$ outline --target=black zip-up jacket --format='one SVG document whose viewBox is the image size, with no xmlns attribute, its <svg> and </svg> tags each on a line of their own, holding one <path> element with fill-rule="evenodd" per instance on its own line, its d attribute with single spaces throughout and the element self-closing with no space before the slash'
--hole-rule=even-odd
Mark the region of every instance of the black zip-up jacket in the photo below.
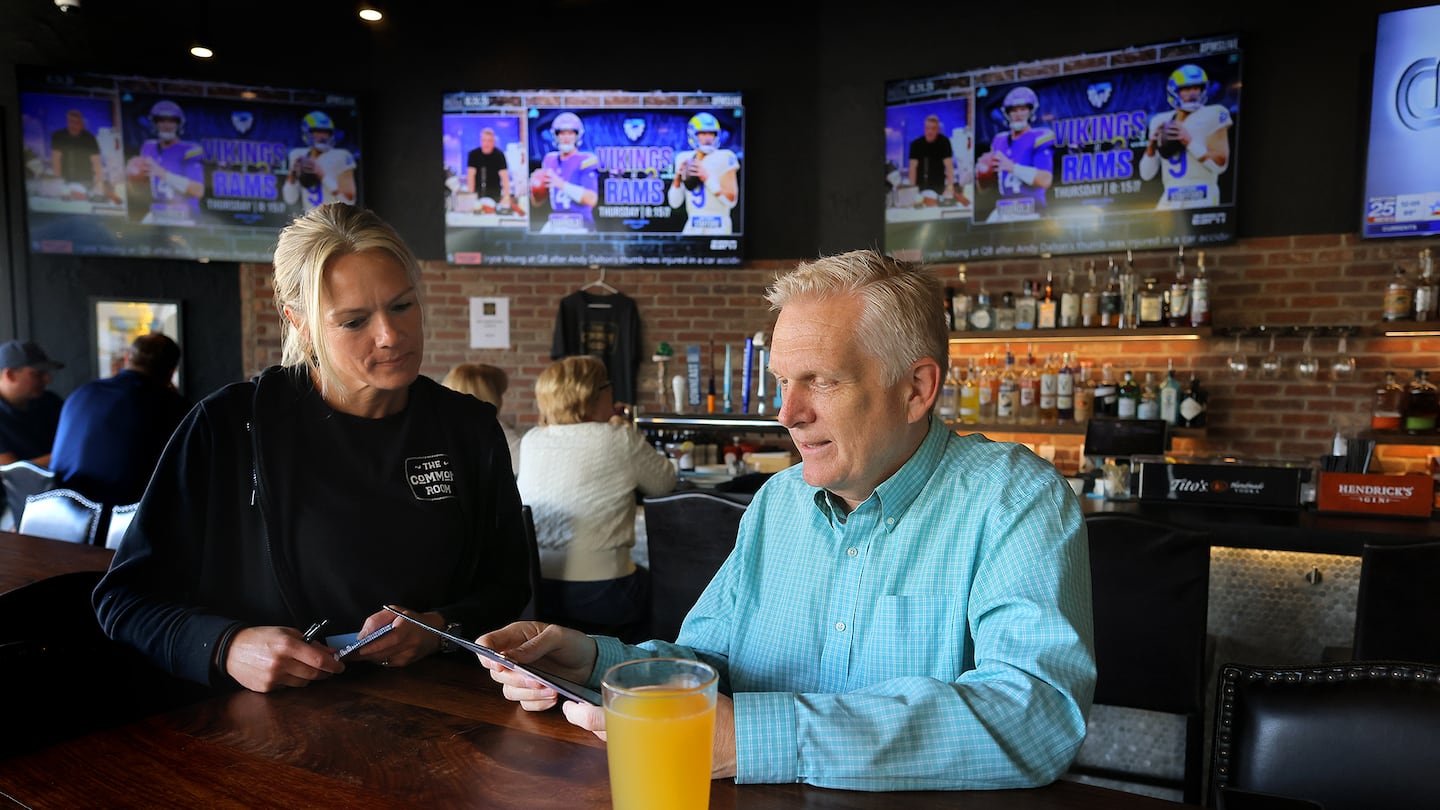
<svg viewBox="0 0 1440 810">
<path fill-rule="evenodd" d="M 320 616 L 319 609 L 309 605 L 290 563 L 295 539 L 286 535 L 289 481 L 304 473 L 304 461 L 293 453 L 302 397 L 315 394 L 304 369 L 272 367 L 251 381 L 226 386 L 194 407 L 170 439 L 111 567 L 92 595 L 99 622 L 109 637 L 135 647 L 162 670 L 201 684 L 233 687 L 235 683 L 212 668 L 216 650 L 244 626 L 279 625 L 303 628 Z M 418 611 L 436 611 L 474 636 L 515 620 L 529 598 L 528 563 L 519 498 L 509 462 L 507 444 L 492 405 L 447 389 L 422 375 L 411 386 L 407 408 L 420 409 L 413 415 L 439 426 L 454 457 L 455 485 L 468 533 L 447 592 L 434 595 L 432 603 L 404 605 Z M 405 538 L 396 538 L 394 559 L 337 560 L 330 576 L 399 577 L 407 565 L 424 565 L 424 561 L 405 562 Z"/>
</svg>

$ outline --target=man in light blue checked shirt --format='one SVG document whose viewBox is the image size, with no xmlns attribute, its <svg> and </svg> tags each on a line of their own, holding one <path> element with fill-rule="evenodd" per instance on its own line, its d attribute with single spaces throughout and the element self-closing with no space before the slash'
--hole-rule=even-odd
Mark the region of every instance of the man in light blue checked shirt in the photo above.
<svg viewBox="0 0 1440 810">
<path fill-rule="evenodd" d="M 953 434 L 933 413 L 949 356 L 939 281 L 920 268 L 866 250 L 811 261 L 777 280 L 766 296 L 778 313 L 769 365 L 783 393 L 779 415 L 803 462 L 775 475 L 757 493 L 740 524 L 736 547 L 686 618 L 675 644 L 653 641 L 633 646 L 554 625 L 520 622 L 481 637 L 480 642 L 560 675 L 596 686 L 607 668 L 625 659 L 656 656 L 700 658 L 721 672 L 712 775 L 749 783 L 801 782 L 824 787 L 879 791 L 1017 788 L 1049 784 L 1067 769 L 1083 740 L 1095 681 L 1088 554 L 1083 516 L 1073 492 L 1054 468 L 1018 445 Z M 534 711 L 555 705 L 557 694 L 534 681 L 485 661 L 509 698 Z M 605 717 L 601 708 L 567 701 L 563 709 L 570 722 L 603 736 Z"/>
</svg>

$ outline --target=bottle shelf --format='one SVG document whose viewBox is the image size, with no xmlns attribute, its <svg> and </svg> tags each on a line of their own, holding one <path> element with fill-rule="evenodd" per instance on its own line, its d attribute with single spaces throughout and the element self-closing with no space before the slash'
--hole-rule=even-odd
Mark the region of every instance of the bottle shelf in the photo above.
<svg viewBox="0 0 1440 810">
<path fill-rule="evenodd" d="M 1440 434 L 1411 434 L 1401 431 L 1368 430 L 1361 433 L 1360 437 L 1372 440 L 1379 444 L 1402 445 L 1440 445 Z"/>
<path fill-rule="evenodd" d="M 651 413 L 635 415 L 633 422 L 637 427 L 716 429 L 735 429 L 776 432 L 786 432 L 785 428 L 779 424 L 775 416 L 756 414 Z"/>
<path fill-rule="evenodd" d="M 1440 336 L 1440 319 L 1430 321 L 1387 321 L 1372 327 L 1372 331 L 1375 335 L 1386 337 Z"/>
<path fill-rule="evenodd" d="M 1211 337 L 1212 327 L 1167 327 L 1123 329 L 1109 327 L 1097 328 L 1070 328 L 950 332 L 949 342 L 953 344 L 1020 342 L 1044 343 L 1049 342 L 1119 342 L 1196 340 Z M 1431 328 L 1440 329 L 1440 321 Z"/>
<path fill-rule="evenodd" d="M 1069 423 L 1057 425 L 1006 423 L 984 423 L 968 424 L 957 421 L 947 420 L 946 425 L 957 432 L 990 434 L 995 433 L 1024 434 L 1028 433 L 1054 435 L 1085 435 L 1087 428 L 1085 423 Z M 1171 427 L 1168 432 L 1171 438 L 1206 438 L 1207 428 Z M 1440 436 L 1436 436 L 1436 441 L 1440 443 Z"/>
</svg>

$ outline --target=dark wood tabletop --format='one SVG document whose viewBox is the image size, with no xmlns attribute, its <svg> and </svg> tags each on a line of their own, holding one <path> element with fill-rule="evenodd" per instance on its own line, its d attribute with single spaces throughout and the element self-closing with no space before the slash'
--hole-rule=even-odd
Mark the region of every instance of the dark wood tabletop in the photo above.
<svg viewBox="0 0 1440 810">
<path fill-rule="evenodd" d="M 55 575 L 83 571 L 107 571 L 114 552 L 106 548 L 8 532 L 0 532 L 0 593 Z"/>
<path fill-rule="evenodd" d="M 0 762 L 0 798 L 28 808 L 121 807 L 291 808 L 308 807 L 454 807 L 583 809 L 609 807 L 609 784 L 604 744 L 566 722 L 558 710 L 532 714 L 505 700 L 487 673 L 470 659 L 434 657 L 397 670 L 358 664 L 334 679 L 269 694 L 235 692 Z M 820 789 L 798 785 L 735 785 L 732 779 L 712 782 L 711 808 L 886 808 L 965 808 L 969 810 L 1162 810 L 1179 804 L 1065 781 L 1035 790 L 964 792 L 869 793 Z"/>
</svg>

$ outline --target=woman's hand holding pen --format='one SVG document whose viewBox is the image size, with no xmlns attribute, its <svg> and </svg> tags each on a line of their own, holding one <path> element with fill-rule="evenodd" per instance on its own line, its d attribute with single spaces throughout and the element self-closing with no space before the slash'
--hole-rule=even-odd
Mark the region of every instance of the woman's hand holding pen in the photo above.
<svg viewBox="0 0 1440 810">
<path fill-rule="evenodd" d="M 269 692 L 281 687 L 299 687 L 344 671 L 344 664 L 334 659 L 333 653 L 321 640 L 310 643 L 305 642 L 300 631 L 290 627 L 258 626 L 239 629 L 232 640 L 221 668 L 244 687 L 256 692 Z"/>
</svg>

